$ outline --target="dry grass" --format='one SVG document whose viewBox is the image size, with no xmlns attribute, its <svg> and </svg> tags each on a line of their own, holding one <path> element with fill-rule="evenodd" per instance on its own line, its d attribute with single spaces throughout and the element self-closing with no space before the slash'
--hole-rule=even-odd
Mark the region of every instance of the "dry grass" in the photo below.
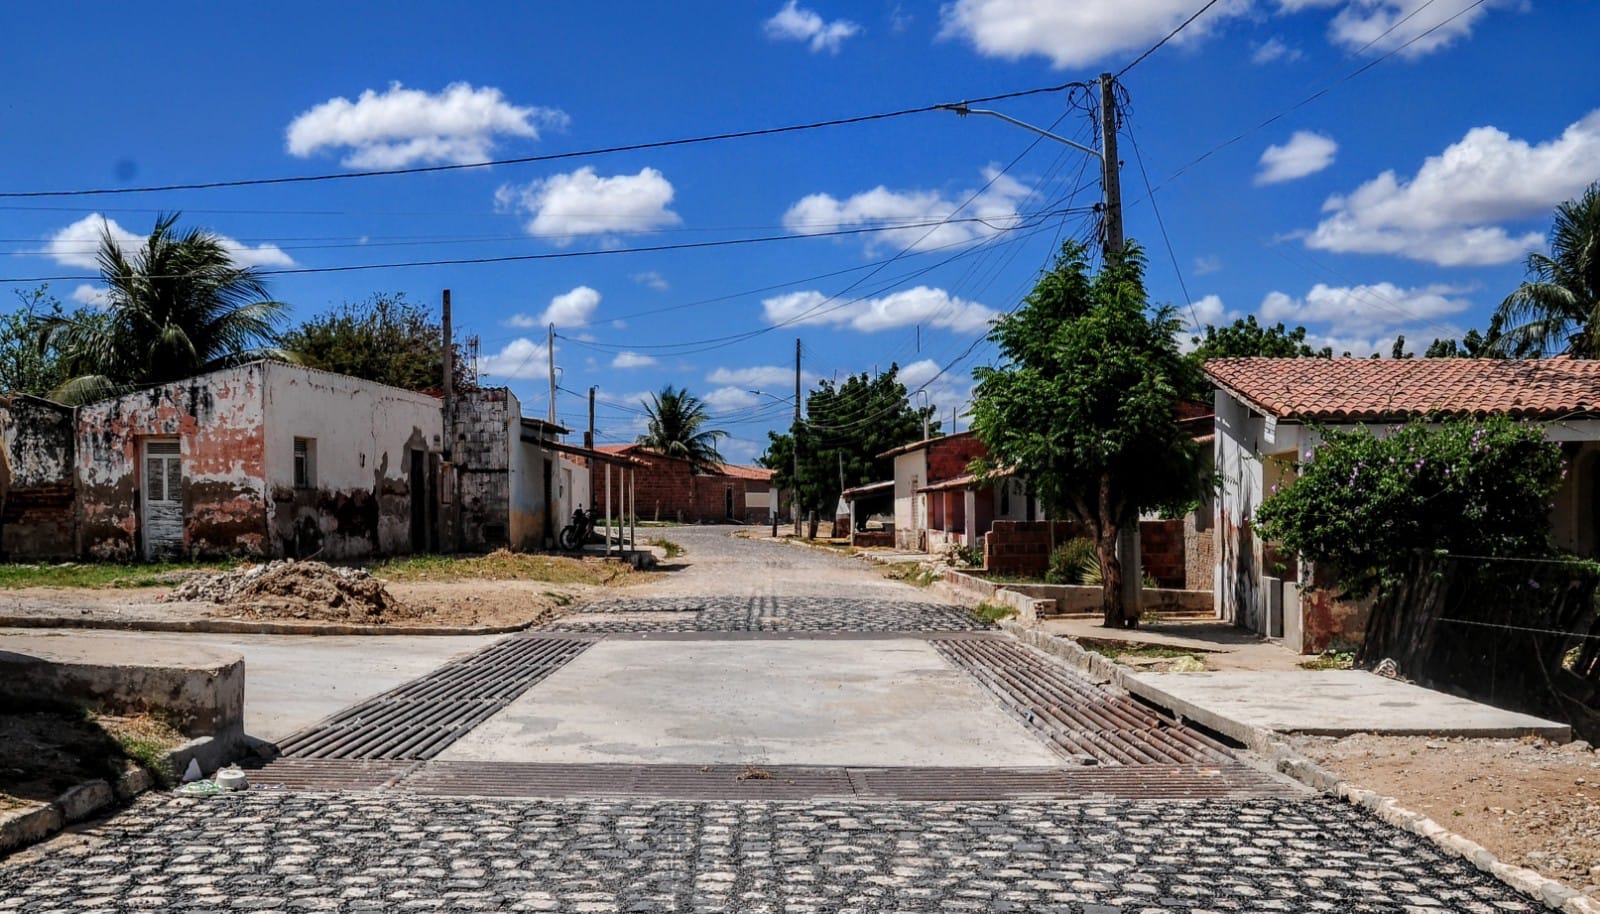
<svg viewBox="0 0 1600 914">
<path fill-rule="evenodd" d="M 371 567 L 372 574 L 388 581 L 403 583 L 435 583 L 479 580 L 502 581 L 532 581 L 557 584 L 577 584 L 597 586 L 626 586 L 651 580 L 655 575 L 636 571 L 626 563 L 593 558 L 579 558 L 499 550 L 491 554 L 478 556 L 414 556 L 376 564 Z"/>
</svg>

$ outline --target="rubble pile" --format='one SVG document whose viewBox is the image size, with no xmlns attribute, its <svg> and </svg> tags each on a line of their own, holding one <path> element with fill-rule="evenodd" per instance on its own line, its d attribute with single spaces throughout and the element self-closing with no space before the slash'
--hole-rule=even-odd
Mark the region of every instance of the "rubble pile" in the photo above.
<svg viewBox="0 0 1600 914">
<path fill-rule="evenodd" d="M 196 601 L 213 603 L 222 608 L 223 614 L 256 618 L 275 618 L 341 621 L 380 624 L 391 620 L 415 617 L 418 613 L 391 595 L 382 582 L 363 569 L 338 567 L 315 561 L 280 560 L 195 578 L 174 589 L 166 598 L 171 601 Z"/>
</svg>

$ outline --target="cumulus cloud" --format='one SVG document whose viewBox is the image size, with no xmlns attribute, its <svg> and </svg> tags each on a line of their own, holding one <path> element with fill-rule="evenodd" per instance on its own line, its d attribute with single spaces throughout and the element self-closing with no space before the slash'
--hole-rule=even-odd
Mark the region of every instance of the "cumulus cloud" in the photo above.
<svg viewBox="0 0 1600 914">
<path fill-rule="evenodd" d="M 766 299 L 762 303 L 765 320 L 774 325 L 829 325 L 846 327 L 863 332 L 872 332 L 919 324 L 965 333 L 985 329 L 998 313 L 981 304 L 956 297 L 941 289 L 919 286 L 876 298 L 834 301 L 818 291 L 801 291 Z"/>
<path fill-rule="evenodd" d="M 1338 147 L 1335 141 L 1325 136 L 1308 131 L 1296 131 L 1284 145 L 1269 145 L 1259 158 L 1260 169 L 1255 178 L 1256 186 L 1291 181 L 1324 170 L 1333 163 Z"/>
<path fill-rule="evenodd" d="M 959 411 L 964 410 L 971 398 L 973 383 L 970 377 L 962 373 L 944 370 L 942 365 L 931 359 L 923 359 L 900 367 L 897 377 L 911 395 L 910 400 L 915 409 L 924 406 L 924 396 L 916 391 L 926 392 L 926 404 L 935 410 L 934 419 L 942 422 L 942 428 L 947 433 L 951 431 L 950 420 L 952 407 Z"/>
<path fill-rule="evenodd" d="M 849 20 L 839 19 L 829 22 L 813 10 L 797 6 L 797 0 L 788 0 L 782 8 L 764 23 L 765 32 L 772 40 L 789 40 L 808 43 L 811 53 L 827 52 L 837 54 L 845 40 L 861 32 L 861 26 Z"/>
<path fill-rule="evenodd" d="M 464 82 L 452 83 L 439 93 L 408 89 L 397 82 L 384 91 L 365 90 L 355 102 L 341 96 L 317 105 L 297 116 L 287 128 L 287 150 L 294 156 L 305 158 L 327 149 L 349 149 L 342 163 L 351 168 L 396 168 L 418 163 L 472 164 L 489 160 L 498 137 L 509 136 L 538 139 L 540 127 L 563 127 L 569 117 L 557 109 L 516 106 L 507 101 L 497 87 L 474 87 Z"/>
<path fill-rule="evenodd" d="M 1215 255 L 1207 256 L 1197 256 L 1194 261 L 1194 272 L 1197 276 L 1210 274 L 1218 272 L 1224 267 L 1220 257 Z"/>
<path fill-rule="evenodd" d="M 1344 5 L 1328 25 L 1329 40 L 1348 51 L 1364 50 L 1371 54 L 1381 54 L 1396 50 L 1402 58 L 1416 59 L 1446 48 L 1458 40 L 1470 36 L 1475 25 L 1496 5 L 1507 5 L 1507 0 L 1476 5 L 1473 0 L 1355 0 Z"/>
<path fill-rule="evenodd" d="M 1517 260 L 1544 241 L 1538 231 L 1514 234 L 1498 223 L 1545 217 L 1555 205 L 1580 193 L 1594 175 L 1600 159 L 1600 112 L 1599 108 L 1565 129 L 1560 136 L 1538 144 L 1514 138 L 1496 127 L 1476 127 L 1438 155 L 1427 158 L 1412 179 L 1403 179 L 1390 169 L 1348 194 L 1329 197 L 1322 207 L 1326 217 L 1303 238 L 1307 247 L 1338 252 L 1391 254 L 1445 266 L 1501 264 Z"/>
<path fill-rule="evenodd" d="M 110 293 L 108 289 L 102 287 L 86 284 L 79 284 L 72 293 L 71 297 L 74 301 L 87 306 L 99 309 L 104 309 L 110 306 Z"/>
<path fill-rule="evenodd" d="M 718 367 L 707 376 L 708 381 L 715 384 L 736 386 L 742 388 L 771 388 L 775 390 L 788 390 L 794 380 L 794 367 L 766 365 L 737 368 Z M 810 384 L 816 380 L 816 376 L 810 372 L 802 372 L 802 383 Z"/>
<path fill-rule="evenodd" d="M 128 260 L 136 260 L 148 237 L 125 230 L 115 220 L 93 213 L 63 228 L 50 238 L 41 252 L 64 265 L 87 268 L 98 268 L 97 254 L 104 233 L 109 233 Z M 244 267 L 293 266 L 294 260 L 276 245 L 268 244 L 249 246 L 227 236 L 216 235 L 218 242 L 228 253 L 236 265 Z"/>
<path fill-rule="evenodd" d="M 587 325 L 602 299 L 601 293 L 590 287 L 581 285 L 569 291 L 553 297 L 546 309 L 537 316 L 516 313 L 505 321 L 510 326 L 524 328 L 542 328 L 552 324 L 559 328 L 581 327 Z"/>
<path fill-rule="evenodd" d="M 593 167 L 586 166 L 576 171 L 535 180 L 525 185 L 505 185 L 496 190 L 495 201 L 501 211 L 522 213 L 530 217 L 524 226 L 529 234 L 550 239 L 560 246 L 580 236 L 609 236 L 644 231 L 680 223 L 680 217 L 667 208 L 674 198 L 674 188 L 660 171 L 645 166 L 635 175 L 598 176 Z"/>
<path fill-rule="evenodd" d="M 633 281 L 656 291 L 666 291 L 669 287 L 669 282 L 656 271 L 647 271 L 632 275 Z"/>
<path fill-rule="evenodd" d="M 1293 62 L 1300 60 L 1304 55 L 1302 51 L 1285 43 L 1280 37 L 1274 36 L 1256 47 L 1252 55 L 1252 62 L 1262 65 L 1278 61 Z"/>
<path fill-rule="evenodd" d="M 510 342 L 497 353 L 481 357 L 480 370 L 483 376 L 500 379 L 522 379 L 547 377 L 549 352 L 543 341 L 535 341 L 528 338 L 519 338 Z"/>
<path fill-rule="evenodd" d="M 943 7 L 941 37 L 964 39 L 983 55 L 1013 60 L 1028 56 L 1045 56 L 1058 69 L 1083 67 L 1131 52 L 1139 52 L 1171 32 L 1194 12 L 1194 0 L 958 0 Z M 1225 20 L 1249 12 L 1251 0 L 1225 0 L 1171 39 L 1178 45 L 1200 41 Z"/>
<path fill-rule="evenodd" d="M 611 368 L 627 369 L 651 366 L 658 364 L 656 358 L 643 354 L 630 351 L 618 352 L 611 362 Z"/>
<path fill-rule="evenodd" d="M 1301 298 L 1279 291 L 1268 292 L 1258 311 L 1263 321 L 1269 323 L 1283 322 L 1289 325 L 1319 325 L 1322 334 L 1358 343 L 1375 333 L 1420 324 L 1438 327 L 1438 320 L 1462 313 L 1472 306 L 1471 300 L 1461 297 L 1467 288 L 1438 284 L 1407 288 L 1389 282 L 1335 287 L 1319 283 Z M 1363 347 L 1335 346 L 1336 353 L 1348 348 L 1354 352 Z"/>
<path fill-rule="evenodd" d="M 735 386 L 723 386 L 710 391 L 700 398 L 714 412 L 722 413 L 753 407 L 763 402 L 773 402 L 750 391 L 746 388 Z"/>
<path fill-rule="evenodd" d="M 881 186 L 841 200 L 825 193 L 810 194 L 791 206 L 784 216 L 784 224 L 791 232 L 819 235 L 845 226 L 902 226 L 868 236 L 866 247 L 869 252 L 891 247 L 922 251 L 981 241 L 1018 224 L 1018 205 L 1030 195 L 1025 186 L 991 166 L 983 171 L 988 186 L 983 191 L 964 191 L 953 199 L 933 190 L 895 191 Z M 947 219 L 977 219 L 983 221 L 954 221 L 938 224 Z"/>
</svg>

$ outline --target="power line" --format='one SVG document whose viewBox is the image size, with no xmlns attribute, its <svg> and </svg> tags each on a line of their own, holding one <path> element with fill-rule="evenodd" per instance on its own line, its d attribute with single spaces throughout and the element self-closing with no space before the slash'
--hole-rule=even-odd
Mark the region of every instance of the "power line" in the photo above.
<svg viewBox="0 0 1600 914">
<path fill-rule="evenodd" d="M 776 127 L 735 131 L 684 138 L 608 146 L 582 150 L 491 160 L 483 162 L 327 173 L 312 175 L 213 181 L 117 188 L 0 192 L 0 199 L 51 198 L 117 195 L 296 184 L 374 177 L 437 173 L 499 166 L 529 164 L 750 138 L 769 136 L 877 121 L 943 110 L 947 102 L 883 112 Z M 1063 91 L 1086 84 L 1074 81 L 969 99 L 966 103 L 982 103 Z"/>
<path fill-rule="evenodd" d="M 1202 332 L 1194 306 L 1192 297 L 1187 287 L 1172 246 L 1154 194 L 1150 187 L 1149 179 L 1137 141 L 1132 131 L 1130 123 L 1127 133 L 1134 149 L 1138 166 L 1164 243 L 1186 303 L 1191 319 L 1191 323 L 1196 333 Z"/>
<path fill-rule="evenodd" d="M 1115 74 L 1114 79 L 1120 79 L 1124 74 L 1143 61 L 1191 24 L 1220 0 L 1209 0 L 1204 5 L 1164 37 Z"/>
</svg>

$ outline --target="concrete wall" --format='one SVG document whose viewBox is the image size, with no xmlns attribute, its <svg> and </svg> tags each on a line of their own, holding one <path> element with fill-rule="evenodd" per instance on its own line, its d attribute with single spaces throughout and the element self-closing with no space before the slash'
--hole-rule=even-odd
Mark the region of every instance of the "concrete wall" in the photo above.
<svg viewBox="0 0 1600 914">
<path fill-rule="evenodd" d="M 1204 513 L 1196 512 L 1185 516 L 1183 523 L 1185 576 L 1184 574 L 1184 589 L 1210 591 L 1214 584 L 1216 559 L 1214 523 L 1215 506 L 1210 506 Z"/>
<path fill-rule="evenodd" d="M 73 408 L 28 395 L 17 395 L 0 402 L 0 555 L 12 559 L 66 559 L 78 556 L 78 511 L 75 477 L 77 417 Z"/>
<path fill-rule="evenodd" d="M 265 426 L 262 430 L 273 556 L 309 556 L 337 560 L 412 552 L 412 510 L 411 451 L 438 452 L 442 427 L 441 401 L 437 398 L 342 375 L 285 364 L 263 365 L 265 380 Z M 308 439 L 314 453 L 311 486 L 297 487 L 294 480 L 294 439 Z"/>
<path fill-rule="evenodd" d="M 182 472 L 182 553 L 196 555 L 269 554 L 264 394 L 265 366 L 258 363 L 152 388 L 80 408 L 76 459 L 82 509 L 83 548 L 91 558 L 131 560 L 144 556 L 140 517 L 140 447 L 148 437 L 175 438 L 179 442 Z"/>
<path fill-rule="evenodd" d="M 461 548 L 471 551 L 488 551 L 509 545 L 511 536 L 511 466 L 514 444 L 520 452 L 520 404 L 507 388 L 496 388 L 467 392 L 456 403 L 452 440 L 455 483 L 453 516 L 458 527 L 457 541 Z"/>
<path fill-rule="evenodd" d="M 920 551 L 923 547 L 922 532 L 926 529 L 927 507 L 927 494 L 915 492 L 921 486 L 928 484 L 928 469 L 925 449 L 898 454 L 893 460 L 894 496 L 894 534 L 896 547 L 907 551 Z"/>
</svg>

